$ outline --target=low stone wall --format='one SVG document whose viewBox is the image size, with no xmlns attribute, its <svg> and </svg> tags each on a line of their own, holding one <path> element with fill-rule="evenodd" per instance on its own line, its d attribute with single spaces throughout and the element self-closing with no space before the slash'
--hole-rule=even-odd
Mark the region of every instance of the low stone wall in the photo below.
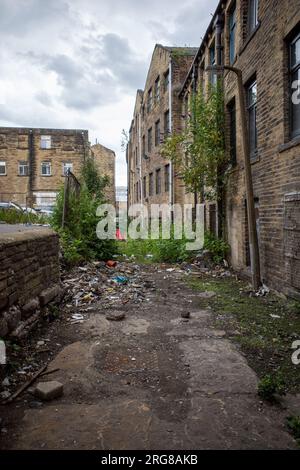
<svg viewBox="0 0 300 470">
<path fill-rule="evenodd" d="M 0 233 L 0 338 L 4 338 L 10 335 L 18 337 L 25 336 L 40 318 L 44 308 L 47 304 L 60 300 L 62 293 L 60 285 L 59 256 L 59 242 L 58 235 L 50 229 L 44 228 L 35 228 L 31 229 L 11 231 L 7 233 Z"/>
</svg>

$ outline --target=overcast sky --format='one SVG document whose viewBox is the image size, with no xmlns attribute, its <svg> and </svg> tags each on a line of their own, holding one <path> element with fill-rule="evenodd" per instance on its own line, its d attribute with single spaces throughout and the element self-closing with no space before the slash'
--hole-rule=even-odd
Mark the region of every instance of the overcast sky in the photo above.
<svg viewBox="0 0 300 470">
<path fill-rule="evenodd" d="M 153 0 L 149 1 L 137 0 L 0 0 L 0 126 L 13 126 L 68 128 L 88 128 L 91 142 L 95 144 L 95 139 L 114 150 L 117 155 L 117 185 L 126 185 L 126 173 L 125 156 L 120 147 L 122 128 L 128 130 L 132 116 L 137 88 L 143 88 L 150 59 L 155 43 L 179 46 L 198 46 L 219 0 Z"/>
</svg>

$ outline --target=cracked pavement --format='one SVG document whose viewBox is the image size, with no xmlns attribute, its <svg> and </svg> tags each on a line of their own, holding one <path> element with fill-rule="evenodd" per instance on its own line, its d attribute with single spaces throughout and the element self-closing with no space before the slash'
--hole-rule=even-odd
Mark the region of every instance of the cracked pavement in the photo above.
<svg viewBox="0 0 300 470">
<path fill-rule="evenodd" d="M 17 412 L 18 404 L 11 405 L 15 410 L 15 421 L 8 433 L 4 448 L 17 449 L 80 449 L 129 450 L 262 449 L 296 449 L 296 443 L 286 430 L 284 422 L 284 411 L 261 402 L 257 395 L 257 376 L 247 363 L 246 359 L 232 342 L 226 338 L 226 333 L 215 329 L 212 325 L 212 312 L 199 309 L 199 295 L 186 285 L 183 272 L 178 271 L 168 272 L 164 266 L 149 265 L 140 268 L 139 281 L 151 281 L 152 288 L 148 290 L 145 301 L 138 304 L 132 301 L 116 309 L 125 311 L 126 317 L 122 322 L 107 321 L 101 302 L 97 303 L 84 322 L 79 325 L 65 325 L 68 342 L 49 365 L 49 369 L 60 369 L 50 378 L 64 383 L 64 395 L 59 399 L 32 407 L 28 398 Z M 181 314 L 190 312 L 190 319 L 183 319 Z"/>
</svg>

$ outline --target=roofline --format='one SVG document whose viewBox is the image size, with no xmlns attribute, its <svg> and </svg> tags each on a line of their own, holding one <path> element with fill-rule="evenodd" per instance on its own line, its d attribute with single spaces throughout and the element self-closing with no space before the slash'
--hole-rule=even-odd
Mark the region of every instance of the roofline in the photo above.
<svg viewBox="0 0 300 470">
<path fill-rule="evenodd" d="M 224 0 L 219 0 L 219 2 L 217 6 L 214 14 L 206 31 L 202 41 L 197 52 L 187 75 L 184 83 L 179 93 L 179 96 L 181 96 L 185 90 L 191 74 L 193 71 L 194 66 L 198 59 L 207 40 L 208 36 L 212 29 L 218 15 L 222 9 L 222 7 L 225 2 Z"/>
<path fill-rule="evenodd" d="M 75 129 L 67 128 L 69 129 L 59 128 L 52 128 L 24 127 L 21 126 L 19 127 L 13 126 L 15 127 L 4 126 L 0 126 L 0 132 L 3 131 L 13 131 L 11 130 L 20 131 L 28 131 L 28 132 L 32 131 L 36 131 L 57 132 L 74 132 L 78 133 L 78 132 L 83 133 L 87 133 L 90 132 L 86 129 Z"/>
</svg>

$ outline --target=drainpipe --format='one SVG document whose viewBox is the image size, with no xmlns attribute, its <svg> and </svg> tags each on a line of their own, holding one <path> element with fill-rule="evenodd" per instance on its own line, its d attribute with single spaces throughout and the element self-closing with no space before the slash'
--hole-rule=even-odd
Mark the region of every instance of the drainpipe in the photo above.
<svg viewBox="0 0 300 470">
<path fill-rule="evenodd" d="M 169 67 L 169 133 L 171 134 L 173 129 L 172 122 L 172 58 L 170 58 Z M 174 170 L 174 166 L 172 161 L 170 161 L 169 188 L 169 202 L 170 206 L 172 206 L 174 202 L 174 174 L 173 176 Z"/>
<path fill-rule="evenodd" d="M 215 22 L 215 37 L 216 39 L 215 43 L 216 51 L 216 65 L 221 67 L 222 63 L 222 39 L 223 19 L 221 15 L 218 15 Z M 218 196 L 217 207 L 217 233 L 220 238 L 223 236 L 223 220 L 224 208 L 223 204 L 224 204 L 223 198 L 224 196 L 223 191 L 219 192 L 220 188 L 218 186 L 217 191 Z M 222 168 L 218 168 L 218 173 L 222 172 Z"/>
<path fill-rule="evenodd" d="M 29 151 L 29 171 L 28 190 L 28 194 L 29 206 L 31 207 L 33 204 L 33 199 L 34 179 L 34 175 L 35 167 L 34 169 L 35 164 L 34 151 L 34 136 L 33 131 L 34 130 L 30 129 L 28 137 L 29 143 L 28 147 Z M 26 208 L 27 206 L 27 199 L 26 201 Z"/>
</svg>

